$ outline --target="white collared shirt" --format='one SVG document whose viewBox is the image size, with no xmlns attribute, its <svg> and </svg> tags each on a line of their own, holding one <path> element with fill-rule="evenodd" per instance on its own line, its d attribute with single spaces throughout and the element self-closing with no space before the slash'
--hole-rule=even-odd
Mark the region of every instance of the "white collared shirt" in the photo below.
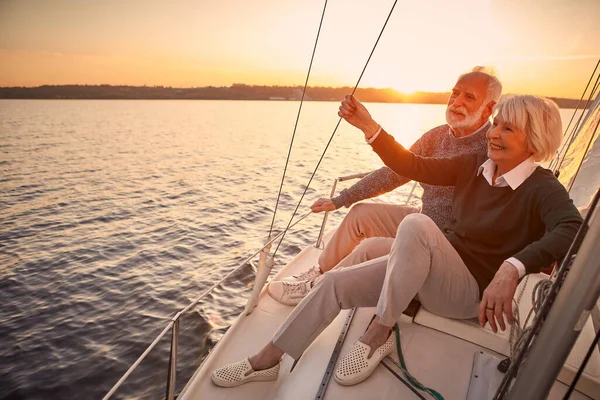
<svg viewBox="0 0 600 400">
<path fill-rule="evenodd" d="M 530 157 L 511 170 L 496 178 L 495 182 L 493 184 L 493 174 L 495 173 L 497 166 L 491 159 L 488 159 L 479 167 L 477 175 L 483 174 L 483 176 L 490 185 L 494 187 L 509 187 L 513 190 L 516 190 L 526 179 L 530 177 L 539 165 Z M 514 257 L 509 257 L 506 261 L 515 266 L 519 274 L 519 278 L 523 277 L 526 273 L 526 269 L 522 262 Z"/>
<path fill-rule="evenodd" d="M 496 170 L 497 166 L 491 159 L 487 159 L 479 168 L 477 175 L 483 174 L 484 177 L 489 184 L 494 187 L 503 187 L 510 186 L 514 191 L 532 174 L 539 165 L 533 161 L 532 157 L 530 157 L 506 173 L 496 178 L 496 182 L 492 184 L 492 177 Z"/>
</svg>

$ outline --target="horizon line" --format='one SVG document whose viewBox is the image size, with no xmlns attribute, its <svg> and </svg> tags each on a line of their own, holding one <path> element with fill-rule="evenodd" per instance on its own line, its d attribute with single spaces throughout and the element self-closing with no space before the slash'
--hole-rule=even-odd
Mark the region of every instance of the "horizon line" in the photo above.
<svg viewBox="0 0 600 400">
<path fill-rule="evenodd" d="M 217 86 L 213 85 L 201 86 L 192 86 L 184 87 L 146 84 L 142 85 L 120 84 L 108 84 L 104 83 L 98 84 L 87 84 L 74 83 L 70 84 L 45 84 L 33 86 L 0 86 L 0 89 L 16 89 L 20 88 L 27 89 L 33 89 L 47 87 L 61 87 L 76 86 L 91 87 L 95 86 L 110 87 L 152 88 L 179 89 L 219 88 L 248 87 L 263 87 L 286 88 L 302 88 L 305 86 L 300 84 L 296 85 L 279 85 L 257 84 L 233 83 L 228 86 L 226 85 Z M 421 94 L 448 94 L 452 91 L 426 91 L 418 90 L 410 92 L 402 92 L 396 89 L 389 87 L 378 87 L 370 86 L 364 87 L 358 86 L 357 89 L 389 90 L 406 96 Z M 315 88 L 342 89 L 346 88 L 353 89 L 355 86 L 309 86 L 305 88 Z M 580 100 L 576 98 L 561 97 L 550 95 L 543 96 L 544 97 L 567 100 Z M 503 96 L 513 93 L 503 93 Z"/>
</svg>

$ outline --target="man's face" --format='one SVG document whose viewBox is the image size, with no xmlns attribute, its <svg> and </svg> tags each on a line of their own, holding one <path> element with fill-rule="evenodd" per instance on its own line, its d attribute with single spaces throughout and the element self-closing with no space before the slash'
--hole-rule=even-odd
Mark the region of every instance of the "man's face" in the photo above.
<svg viewBox="0 0 600 400">
<path fill-rule="evenodd" d="M 486 104 L 484 104 L 486 98 L 488 82 L 488 78 L 484 75 L 478 74 L 467 74 L 458 81 L 452 90 L 448 103 L 446 113 L 446 122 L 453 128 L 476 129 L 482 125 L 489 116 L 484 114 Z"/>
</svg>

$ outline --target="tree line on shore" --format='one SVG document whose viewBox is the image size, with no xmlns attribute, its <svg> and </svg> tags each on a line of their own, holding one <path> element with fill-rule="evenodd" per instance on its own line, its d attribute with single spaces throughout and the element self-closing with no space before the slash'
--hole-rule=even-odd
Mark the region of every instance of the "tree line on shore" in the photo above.
<svg viewBox="0 0 600 400">
<path fill-rule="evenodd" d="M 268 86 L 236 84 L 226 87 L 217 87 L 213 86 L 189 88 L 176 88 L 164 86 L 124 86 L 102 85 L 47 85 L 35 87 L 0 87 L 0 99 L 122 99 L 217 100 L 300 100 L 302 96 L 303 86 Z M 421 92 L 405 94 L 389 88 L 382 89 L 376 88 L 358 88 L 355 94 L 360 101 L 367 102 L 441 104 L 446 104 L 449 93 Z M 341 101 L 345 95 L 351 93 L 353 88 L 349 87 L 307 87 L 303 100 L 314 101 Z M 578 101 L 576 99 L 552 98 L 561 108 L 576 108 Z"/>
</svg>

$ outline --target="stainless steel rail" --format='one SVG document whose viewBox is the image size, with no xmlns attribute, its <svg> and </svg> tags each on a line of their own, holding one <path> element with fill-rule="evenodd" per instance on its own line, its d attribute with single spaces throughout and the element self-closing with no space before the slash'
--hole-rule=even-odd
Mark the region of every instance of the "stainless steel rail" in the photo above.
<svg viewBox="0 0 600 400">
<path fill-rule="evenodd" d="M 361 179 L 373 172 L 373 171 L 368 172 L 340 177 L 334 180 L 333 183 L 330 195 L 330 199 L 334 196 L 336 188 L 338 182 L 341 182 L 354 179 Z M 323 220 L 317 240 L 314 247 L 318 248 L 322 248 L 323 245 L 322 238 L 324 234 L 328 218 L 329 212 L 325 212 Z M 408 204 L 412 197 L 414 193 L 417 183 L 418 182 L 414 181 L 410 192 L 404 204 Z"/>
<path fill-rule="evenodd" d="M 374 171 L 340 177 L 339 177 L 333 181 L 332 188 L 330 194 L 330 199 L 334 196 L 336 188 L 338 182 L 342 182 L 348 180 L 357 179 L 361 179 Z M 323 220 L 317 240 L 314 246 L 318 248 L 322 248 L 322 237 L 323 237 L 328 218 L 329 212 L 325 212 Z"/>
<path fill-rule="evenodd" d="M 172 330 L 167 389 L 166 400 L 173 400 L 175 396 L 176 373 L 179 329 L 179 324 L 181 316 L 187 312 L 206 296 L 227 279 L 247 264 L 265 248 L 283 235 L 285 231 L 283 231 L 268 241 L 255 253 L 246 259 L 222 278 L 205 291 L 179 312 L 178 311 L 168 324 L 142 354 L 103 398 L 103 400 L 108 400 L 118 389 L 162 338 L 163 338 L 170 329 Z M 290 229 L 313 213 L 309 212 L 301 217 L 287 229 Z"/>
</svg>

